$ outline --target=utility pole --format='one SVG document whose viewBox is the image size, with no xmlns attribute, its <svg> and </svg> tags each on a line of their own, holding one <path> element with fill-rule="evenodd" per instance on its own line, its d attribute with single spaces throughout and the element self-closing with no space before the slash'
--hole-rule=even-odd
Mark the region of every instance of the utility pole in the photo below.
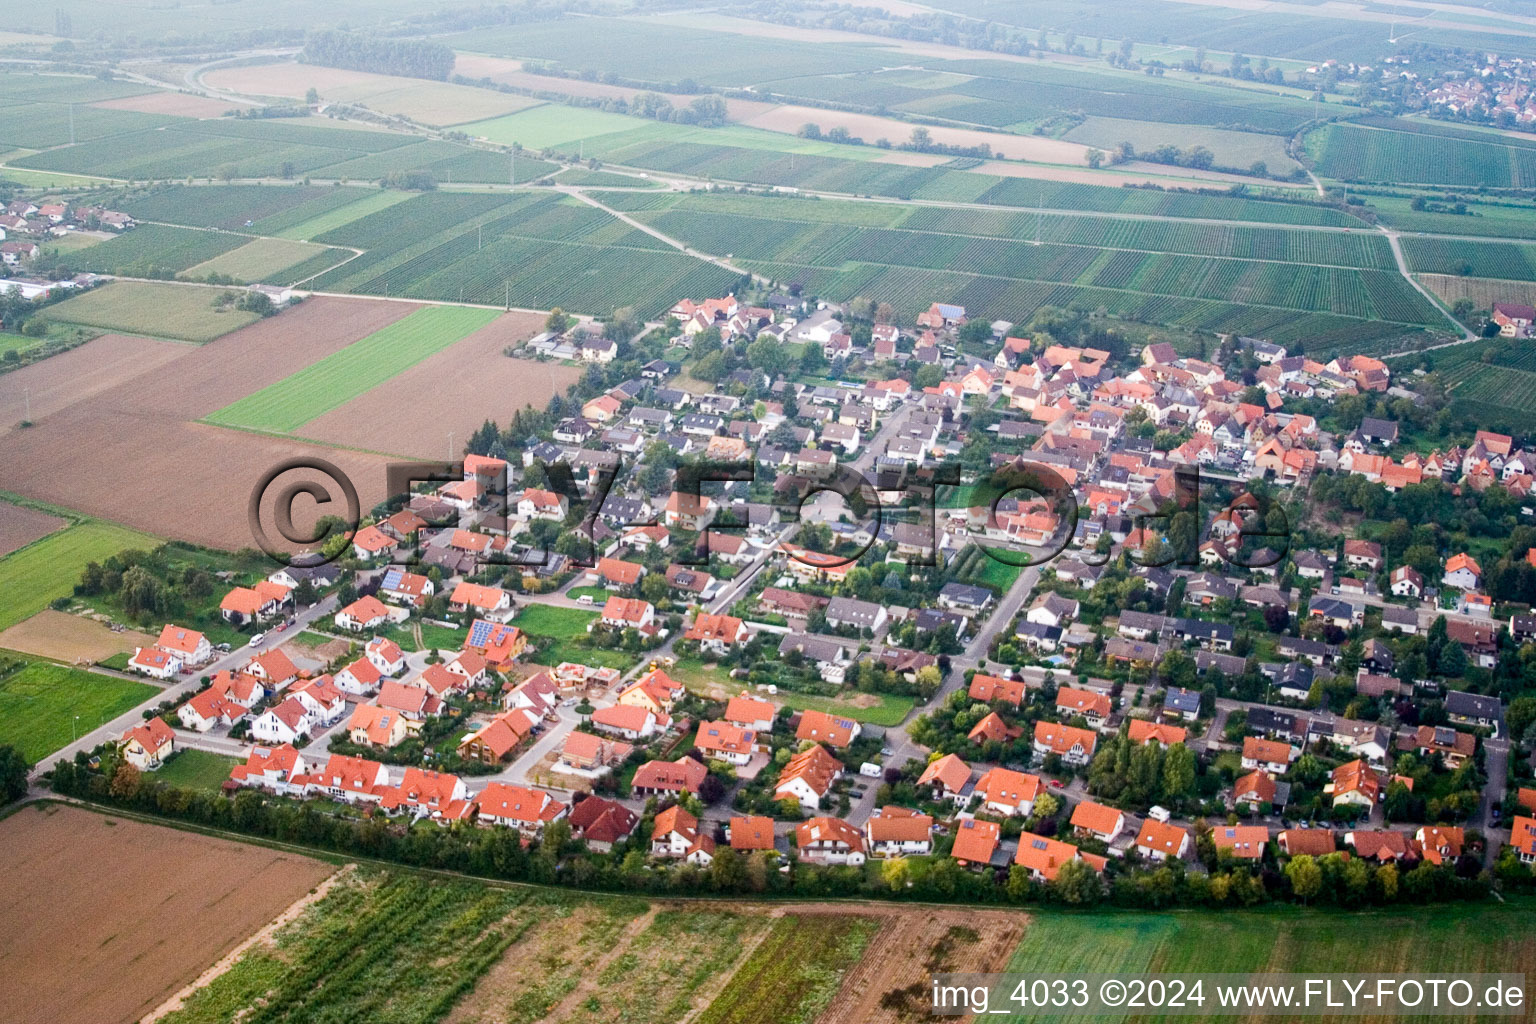
<svg viewBox="0 0 1536 1024">
<path fill-rule="evenodd" d="M 510 311 L 510 282 L 509 280 L 505 282 L 504 293 L 504 305 L 505 311 Z"/>
<path fill-rule="evenodd" d="M 477 253 L 482 247 L 482 229 L 483 225 L 477 224 Z"/>
<path fill-rule="evenodd" d="M 1035 228 L 1035 237 L 1033 243 L 1036 247 L 1041 244 L 1041 226 L 1043 218 L 1043 186 L 1037 186 L 1037 216 Z"/>
<path fill-rule="evenodd" d="M 515 188 L 515 151 L 509 151 L 509 184 Z"/>
<path fill-rule="evenodd" d="M 454 433 L 450 431 L 448 434 L 448 460 L 451 462 L 454 458 Z"/>
<path fill-rule="evenodd" d="M 74 109 L 74 103 L 69 103 L 69 119 L 70 141 L 71 146 L 75 144 Z"/>
<path fill-rule="evenodd" d="M 30 404 L 30 387 L 26 387 L 24 390 L 25 404 L 25 418 L 27 422 L 31 423 Z"/>
</svg>

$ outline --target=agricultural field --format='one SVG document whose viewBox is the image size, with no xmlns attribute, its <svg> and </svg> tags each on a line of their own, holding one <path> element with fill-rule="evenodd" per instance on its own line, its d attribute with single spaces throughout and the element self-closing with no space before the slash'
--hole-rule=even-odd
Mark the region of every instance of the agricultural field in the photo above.
<svg viewBox="0 0 1536 1024">
<path fill-rule="evenodd" d="M 503 350 L 522 343 L 542 329 L 544 317 L 535 313 L 510 312 L 373 388 L 303 425 L 302 435 L 321 441 L 422 459 L 442 456 L 449 436 L 466 438 L 488 418 L 501 419 L 528 404 L 542 409 L 553 395 L 562 394 L 580 379 L 581 367 L 550 361 L 537 362 L 506 357 Z M 408 405 L 421 411 L 433 426 L 427 431 L 415 418 L 398 416 L 398 410 Z M 443 388 L 443 381 L 455 381 L 453 388 Z"/>
<path fill-rule="evenodd" d="M 1536 140 L 1521 140 L 1497 134 L 1441 126 L 1426 122 L 1383 119 L 1329 125 L 1308 137 L 1308 148 L 1316 161 L 1318 173 L 1338 180 L 1442 185 L 1468 187 L 1528 188 L 1536 185 Z"/>
<path fill-rule="evenodd" d="M 601 170 L 591 170 L 581 167 L 574 167 L 559 171 L 554 180 L 560 184 L 589 187 L 612 188 L 610 187 L 652 189 L 661 187 L 661 183 L 634 175 Z"/>
<path fill-rule="evenodd" d="M 552 666 L 569 661 L 600 667 L 628 669 L 635 663 L 635 656 L 621 651 L 587 646 L 585 642 L 589 625 L 597 620 L 600 612 L 541 604 L 530 604 L 521 609 L 516 624 L 529 635 L 531 654 L 527 656 L 534 663 Z"/>
<path fill-rule="evenodd" d="M 262 230 L 282 238 L 309 241 L 317 236 L 343 227 L 362 217 L 388 208 L 411 198 L 411 193 L 384 189 L 365 191 L 360 198 L 351 198 L 359 190 L 349 189 L 337 189 L 348 201 L 319 213 L 310 213 L 308 207 L 302 207 L 280 223 L 278 217 L 267 218 L 262 223 Z"/>
<path fill-rule="evenodd" d="M 1362 972 L 1404 970 L 1406 965 L 1435 964 L 1435 970 L 1450 973 L 1528 971 L 1535 950 L 1528 904 L 1379 911 L 1355 911 L 1349 914 L 1115 914 L 1035 916 L 1005 970 L 1009 972 L 1118 975 L 1214 972 Z M 1062 1015 L 1051 1019 L 1076 1022 L 1127 1020 L 1131 1017 Z M 1379 939 L 1363 945 L 1357 941 L 1363 927 Z M 999 1016 L 1001 1020 L 1023 1024 L 1026 1016 Z M 1282 1020 L 1278 1015 L 1253 1015 L 1252 1020 Z M 1381 1020 L 1385 1017 L 1338 1017 L 1332 1019 Z M 1179 1020 L 1203 1020 L 1209 1018 L 1192 1014 Z"/>
<path fill-rule="evenodd" d="M 69 524 L 67 520 L 37 508 L 0 500 L 0 559 L 20 548 L 32 543 Z"/>
<path fill-rule="evenodd" d="M 126 671 L 126 662 L 135 647 L 152 646 L 156 637 L 130 629 L 111 630 L 104 622 L 84 615 L 50 609 L 39 612 L 0 632 L 0 649 L 15 651 L 55 661 L 78 665 L 106 663 L 115 657 L 122 659 L 121 669 Z"/>
<path fill-rule="evenodd" d="M 1468 360 L 1444 371 L 1443 378 L 1454 409 L 1477 417 L 1478 422 L 1493 430 L 1504 430 L 1520 433 L 1536 428 L 1536 366 L 1524 369 L 1502 364 Z"/>
<path fill-rule="evenodd" d="M 844 973 L 856 964 L 878 928 L 874 920 L 848 915 L 788 913 L 780 919 L 698 1019 L 698 1024 L 812 1024 L 836 995 Z"/>
<path fill-rule="evenodd" d="M 351 187 L 256 184 L 199 185 L 174 184 L 115 190 L 104 195 L 103 202 L 140 220 L 266 235 L 283 235 L 286 229 L 367 199 L 384 194 L 404 198 L 409 194 Z"/>
<path fill-rule="evenodd" d="M 1476 309 L 1491 310 L 1494 302 L 1509 302 L 1529 305 L 1536 304 L 1536 281 L 1520 282 L 1489 278 L 1464 277 L 1457 275 L 1433 274 L 1419 274 L 1417 279 L 1449 306 L 1463 298 L 1472 300 Z"/>
<path fill-rule="evenodd" d="M 87 521 L 50 534 L 0 559 L 0 592 L 6 595 L 0 611 L 0 629 L 5 629 L 40 611 L 57 598 L 71 594 L 75 583 L 88 562 L 100 560 L 127 548 L 153 548 L 160 543 L 156 538 L 109 523 Z"/>
<path fill-rule="evenodd" d="M 248 236 L 208 230 L 198 230 L 154 224 L 144 224 L 72 256 L 71 262 L 81 271 L 133 277 L 164 277 L 214 259 L 250 242 Z"/>
<path fill-rule="evenodd" d="M 16 1024 L 51 1024 L 58 1021 L 128 1022 L 138 1020 L 318 885 L 335 869 L 308 858 L 45 802 L 23 808 L 0 822 L 0 856 L 9 884 L 7 926 L 0 938 L 0 989 L 7 993 L 6 1018 Z M 75 970 L 60 971 L 59 963 L 75 964 Z"/>
<path fill-rule="evenodd" d="M 1062 136 L 1067 140 L 1087 144 L 1109 152 L 1123 141 L 1130 142 L 1138 153 L 1146 153 L 1166 143 L 1183 149 L 1203 145 L 1214 153 L 1216 163 L 1221 166 L 1247 169 L 1256 161 L 1264 161 L 1270 174 L 1286 174 L 1301 166 L 1286 150 L 1287 137 L 1276 134 L 1263 134 L 1153 121 L 1140 121 L 1117 117 L 1092 116 Z"/>
<path fill-rule="evenodd" d="M 36 426 L 10 432 L 0 450 L 0 477 L 13 492 L 162 535 L 231 550 L 252 543 L 246 508 L 251 485 L 273 464 L 300 455 L 321 455 L 352 478 L 366 507 L 383 497 L 384 458 L 356 451 L 316 448 L 287 439 L 218 428 L 195 421 L 251 393 L 296 373 L 412 312 L 411 304 L 314 297 L 304 303 L 204 346 L 117 338 L 125 357 L 104 370 L 97 367 L 91 350 L 115 339 L 97 339 L 75 350 L 0 376 L 0 423 L 20 420 L 29 387 Z M 162 349 L 175 349 L 175 356 L 159 367 L 128 358 L 139 347 L 153 356 Z M 149 286 L 175 293 L 212 294 L 217 289 L 169 284 Z M 151 374 L 155 387 L 143 384 Z"/>
<path fill-rule="evenodd" d="M 1143 322 L 1291 338 L 1350 346 L 1423 327 L 1448 327 L 1439 311 L 1395 272 L 1387 240 L 1375 234 L 1259 226 L 1234 226 L 1028 213 L 998 219 L 981 211 L 920 208 L 879 214 L 891 228 L 855 223 L 835 203 L 712 197 L 695 202 L 685 195 L 633 216 L 706 252 L 726 253 L 776 282 L 800 281 L 809 292 L 840 300 L 863 294 L 893 304 L 900 319 L 909 319 L 927 304 L 924 296 L 946 293 L 962 304 L 1020 321 L 1041 304 L 1104 309 Z"/>
<path fill-rule="evenodd" d="M 319 243 L 365 249 L 366 254 L 314 280 L 310 286 L 322 290 L 546 309 L 556 305 L 571 311 L 606 315 L 619 306 L 633 306 L 643 318 L 658 315 L 681 294 L 714 294 L 730 289 L 738 275 L 666 247 L 663 242 L 571 197 L 525 194 L 509 197 L 489 194 L 437 192 L 423 195 L 315 238 Z"/>
<path fill-rule="evenodd" d="M 204 74 L 204 80 L 214 88 L 243 95 L 303 100 L 309 88 L 315 88 L 323 101 L 359 105 L 384 113 L 404 117 L 423 124 L 442 127 L 498 116 L 531 106 L 539 102 L 528 97 L 447 83 L 289 62 L 215 69 Z"/>
<path fill-rule="evenodd" d="M 305 123 L 284 123 L 293 119 L 219 120 L 173 122 L 158 129 L 142 130 L 47 151 L 14 161 L 18 167 L 95 175 L 126 180 L 178 179 L 190 176 L 272 177 L 301 175 L 413 143 L 419 137 L 405 134 L 346 129 Z"/>
<path fill-rule="evenodd" d="M 85 733 L 153 698 L 161 690 L 155 686 L 45 661 L 31 661 L 0 677 L 0 743 L 15 746 L 29 763 L 37 763 Z M 0 672 L 10 668 L 9 656 L 0 656 Z"/>
<path fill-rule="evenodd" d="M 1506 242 L 1410 237 L 1404 237 L 1401 242 L 1405 257 L 1414 273 L 1449 275 L 1477 278 L 1497 278 L 1519 281 L 1536 281 L 1536 246 Z"/>
<path fill-rule="evenodd" d="M 435 305 L 418 310 L 407 317 L 316 362 L 302 370 L 207 416 L 210 423 L 273 432 L 288 432 L 380 384 L 491 322 L 496 317 L 495 311 Z"/>
<path fill-rule="evenodd" d="M 254 322 L 260 315 L 234 308 L 233 304 L 215 305 L 229 293 L 217 288 L 191 287 L 139 281 L 114 281 L 47 308 L 41 315 L 49 321 L 100 328 L 105 330 L 200 343 L 208 342 Z"/>
<path fill-rule="evenodd" d="M 248 949 L 233 965 L 189 994 L 179 1009 L 162 1019 L 168 1024 L 197 1024 L 242 1018 L 260 1009 L 260 1019 L 276 1022 L 328 1019 L 342 1013 L 354 1019 L 408 1024 L 440 1020 L 488 969 L 493 974 L 504 956 L 550 937 L 559 949 L 576 937 L 558 924 L 564 917 L 583 910 L 585 901 L 531 890 L 498 888 L 474 882 L 431 882 L 410 874 L 355 871 L 333 886 L 297 919 Z M 552 966 L 533 977 L 520 970 L 521 1004 L 526 1005 L 538 997 L 538 986 L 561 972 Z M 623 919 L 609 914 L 615 926 L 622 927 Z"/>
<path fill-rule="evenodd" d="M 330 249 L 309 243 L 275 238 L 257 238 L 241 246 L 185 269 L 181 276 L 193 280 L 217 276 L 231 278 L 242 283 L 288 283 L 294 275 L 283 273 L 301 265 L 319 264 L 318 272 L 344 260 L 351 254 L 343 250 Z"/>
<path fill-rule="evenodd" d="M 57 412 L 141 373 L 149 372 L 190 353 L 194 349 L 185 343 L 109 334 L 93 338 L 81 345 L 0 377 L 0 425 L 14 426 L 28 417 L 36 424 Z M 74 330 L 54 324 L 50 325 L 55 331 Z"/>
</svg>

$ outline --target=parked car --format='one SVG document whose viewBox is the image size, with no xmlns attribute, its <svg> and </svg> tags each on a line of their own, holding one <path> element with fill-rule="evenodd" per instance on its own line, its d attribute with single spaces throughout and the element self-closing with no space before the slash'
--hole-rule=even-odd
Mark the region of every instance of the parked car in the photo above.
<svg viewBox="0 0 1536 1024">
<path fill-rule="evenodd" d="M 262 643 L 266 635 L 263 631 L 252 636 L 247 645 L 249 647 L 255 647 Z"/>
</svg>

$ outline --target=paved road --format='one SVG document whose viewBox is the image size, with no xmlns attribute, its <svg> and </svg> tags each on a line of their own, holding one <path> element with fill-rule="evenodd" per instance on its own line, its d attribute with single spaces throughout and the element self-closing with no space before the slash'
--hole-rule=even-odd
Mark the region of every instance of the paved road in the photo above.
<svg viewBox="0 0 1536 1024">
<path fill-rule="evenodd" d="M 240 668 L 256 655 L 279 646 L 317 619 L 334 613 L 337 606 L 335 595 L 331 595 L 295 616 L 297 624 L 280 633 L 270 632 L 258 647 L 240 647 L 167 685 L 148 701 L 77 738 L 74 742 L 41 760 L 29 775 L 34 782 L 57 761 L 71 759 L 79 752 L 87 752 L 102 744 L 120 739 L 124 733 L 144 721 L 143 712 L 154 708 L 167 699 L 181 701 L 199 689 L 201 676 Z M 182 741 L 183 731 L 177 730 L 178 742 Z"/>
</svg>

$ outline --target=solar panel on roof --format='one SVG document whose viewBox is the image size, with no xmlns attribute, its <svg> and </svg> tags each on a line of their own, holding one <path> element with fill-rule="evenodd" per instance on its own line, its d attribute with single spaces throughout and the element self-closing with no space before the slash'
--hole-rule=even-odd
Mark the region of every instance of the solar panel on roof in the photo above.
<svg viewBox="0 0 1536 1024">
<path fill-rule="evenodd" d="M 469 641 L 470 644 L 476 646 L 484 646 L 489 635 L 492 624 L 484 621 L 477 621 L 472 625 Z"/>
<path fill-rule="evenodd" d="M 1046 850 L 1048 847 L 1046 842 L 1042 839 L 1033 839 L 1031 843 L 1032 848 L 1039 850 Z"/>
<path fill-rule="evenodd" d="M 388 590 L 392 590 L 397 587 L 403 576 L 404 572 L 400 569 L 392 569 L 387 572 L 380 589 Z"/>
</svg>

